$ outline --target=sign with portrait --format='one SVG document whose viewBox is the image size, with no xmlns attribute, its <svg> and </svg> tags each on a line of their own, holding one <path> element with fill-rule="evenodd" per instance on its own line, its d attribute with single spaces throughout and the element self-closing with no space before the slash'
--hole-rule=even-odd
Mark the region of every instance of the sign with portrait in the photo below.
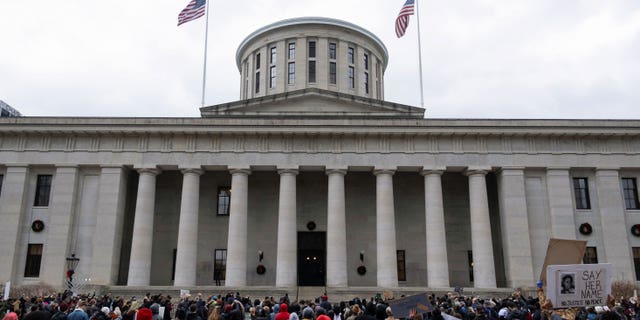
<svg viewBox="0 0 640 320">
<path fill-rule="evenodd" d="M 547 269 L 547 298 L 551 300 L 554 308 L 568 308 L 590 306 L 606 305 L 608 296 L 611 292 L 611 276 L 612 270 L 611 264 L 578 264 L 574 265 L 549 265 Z"/>
<path fill-rule="evenodd" d="M 393 314 L 396 319 L 401 318 L 408 318 L 410 314 L 411 310 L 416 310 L 416 312 L 421 314 L 430 312 L 433 310 L 433 306 L 428 298 L 428 293 L 422 293 L 398 299 L 390 300 L 388 303 L 392 310 Z"/>
</svg>

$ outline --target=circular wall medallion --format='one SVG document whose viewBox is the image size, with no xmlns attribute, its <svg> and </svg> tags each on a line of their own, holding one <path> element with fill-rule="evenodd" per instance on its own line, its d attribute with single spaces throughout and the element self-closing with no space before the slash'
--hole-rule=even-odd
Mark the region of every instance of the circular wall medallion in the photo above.
<svg viewBox="0 0 640 320">
<path fill-rule="evenodd" d="M 44 228 L 45 226 L 43 221 L 41 220 L 36 220 L 32 222 L 31 229 L 35 232 L 41 232 Z"/>
<path fill-rule="evenodd" d="M 307 229 L 310 231 L 312 231 L 316 229 L 316 223 L 312 221 L 311 221 L 307 223 Z"/>
<path fill-rule="evenodd" d="M 579 228 L 579 232 L 584 235 L 589 235 L 593 232 L 592 227 L 589 223 L 582 223 Z"/>
<path fill-rule="evenodd" d="M 367 270 L 366 271 L 366 267 L 363 265 L 362 265 L 357 268 L 357 273 L 362 276 L 363 275 L 365 275 Z"/>
<path fill-rule="evenodd" d="M 640 224 L 635 224 L 631 227 L 631 231 L 632 235 L 637 236 L 635 237 L 640 237 Z"/>
<path fill-rule="evenodd" d="M 260 264 L 259 264 L 256 269 L 257 274 L 262 275 L 266 272 L 266 269 L 264 265 Z"/>
</svg>

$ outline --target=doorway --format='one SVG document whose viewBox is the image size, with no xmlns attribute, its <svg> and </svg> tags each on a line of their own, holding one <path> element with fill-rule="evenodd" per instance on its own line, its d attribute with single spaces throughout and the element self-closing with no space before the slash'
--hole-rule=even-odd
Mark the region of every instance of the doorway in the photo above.
<svg viewBox="0 0 640 320">
<path fill-rule="evenodd" d="M 326 251 L 326 232 L 298 232 L 298 286 L 325 286 Z"/>
</svg>

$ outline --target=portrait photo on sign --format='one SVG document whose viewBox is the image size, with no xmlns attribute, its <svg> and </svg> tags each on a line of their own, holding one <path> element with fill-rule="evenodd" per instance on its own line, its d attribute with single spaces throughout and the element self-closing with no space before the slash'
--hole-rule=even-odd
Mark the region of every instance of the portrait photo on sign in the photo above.
<svg viewBox="0 0 640 320">
<path fill-rule="evenodd" d="M 575 278 L 576 274 L 574 273 L 561 273 L 559 279 L 558 278 L 559 282 L 558 288 L 560 289 L 560 294 L 564 295 L 571 294 L 571 295 L 575 294 Z"/>
</svg>

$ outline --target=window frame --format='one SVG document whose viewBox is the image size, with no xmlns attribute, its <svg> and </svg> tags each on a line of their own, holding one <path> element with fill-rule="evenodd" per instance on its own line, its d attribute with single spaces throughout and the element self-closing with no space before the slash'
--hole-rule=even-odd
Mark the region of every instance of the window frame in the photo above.
<svg viewBox="0 0 640 320">
<path fill-rule="evenodd" d="M 308 41 L 307 52 L 307 57 L 311 59 L 315 59 L 317 56 L 317 42 L 314 40 L 310 40 Z"/>
<path fill-rule="evenodd" d="M 295 51 L 296 43 L 294 42 L 289 42 L 288 45 L 288 60 L 295 60 Z"/>
<path fill-rule="evenodd" d="M 625 208 L 627 210 L 640 210 L 640 202 L 638 198 L 638 194 L 637 181 L 635 177 L 622 177 L 621 180 L 623 196 Z M 629 181 L 630 185 L 627 184 Z"/>
<path fill-rule="evenodd" d="M 272 65 L 276 63 L 277 55 L 277 50 L 275 46 L 271 46 L 273 47 L 270 47 L 270 64 Z"/>
<path fill-rule="evenodd" d="M 307 79 L 308 83 L 316 83 L 317 79 L 317 77 L 316 60 L 309 60 L 308 63 L 308 67 L 307 71 L 308 77 Z"/>
<path fill-rule="evenodd" d="M 640 278 L 640 247 L 632 247 L 632 254 L 634 265 L 635 273 L 636 277 L 636 281 L 638 281 Z"/>
<path fill-rule="evenodd" d="M 336 60 L 337 56 L 337 44 L 334 42 L 330 42 L 328 47 L 328 51 L 329 59 L 332 60 Z"/>
<path fill-rule="evenodd" d="M 276 82 L 277 72 L 275 64 L 270 67 L 269 73 L 270 71 L 270 81 L 269 83 L 270 89 L 274 89 L 276 86 Z"/>
<path fill-rule="evenodd" d="M 347 63 L 351 65 L 355 64 L 355 51 L 353 47 L 348 47 L 347 54 Z"/>
<path fill-rule="evenodd" d="M 351 89 L 355 89 L 355 70 L 354 66 L 349 66 L 348 69 L 348 80 L 347 78 L 348 84 L 348 88 Z"/>
<path fill-rule="evenodd" d="M 591 208 L 589 186 L 589 182 L 587 177 L 572 177 L 572 183 L 574 196 L 575 208 L 578 210 L 590 210 Z"/>
<path fill-rule="evenodd" d="M 337 66 L 336 62 L 329 62 L 329 84 L 336 85 L 337 83 Z"/>
<path fill-rule="evenodd" d="M 25 263 L 24 278 L 39 278 L 40 276 L 42 263 L 43 249 L 43 244 L 33 243 L 28 244 L 26 259 Z M 37 253 L 33 253 L 34 250 Z"/>
<path fill-rule="evenodd" d="M 224 267 L 220 270 L 222 271 L 220 281 L 222 281 L 226 280 L 226 276 L 227 256 L 227 249 L 214 249 L 214 261 L 213 265 L 214 269 L 213 276 L 214 281 L 217 280 L 215 276 L 219 265 L 223 266 Z M 218 253 L 220 253 L 222 257 L 218 260 Z"/>
<path fill-rule="evenodd" d="M 53 175 L 49 174 L 39 174 L 36 178 L 36 186 L 33 204 L 34 207 L 48 207 L 50 202 L 51 190 L 52 185 Z"/>
<path fill-rule="evenodd" d="M 397 272 L 398 277 L 398 281 L 407 281 L 406 270 L 406 250 L 396 250 Z"/>
<path fill-rule="evenodd" d="M 295 62 L 289 62 L 288 65 L 288 84 L 291 85 L 295 84 Z"/>
<path fill-rule="evenodd" d="M 583 264 L 598 264 L 598 260 L 597 247 L 592 247 L 594 246 L 589 247 L 589 246 L 585 248 L 585 253 L 583 257 Z"/>
<path fill-rule="evenodd" d="M 230 212 L 231 194 L 231 187 L 229 186 L 218 186 L 216 197 L 216 216 L 229 216 Z M 220 207 L 221 209 L 221 205 L 220 201 L 222 197 L 222 199 L 227 199 L 226 203 L 223 207 L 224 209 L 222 213 L 221 212 Z M 226 195 L 221 194 L 221 191 L 226 191 Z"/>
</svg>

